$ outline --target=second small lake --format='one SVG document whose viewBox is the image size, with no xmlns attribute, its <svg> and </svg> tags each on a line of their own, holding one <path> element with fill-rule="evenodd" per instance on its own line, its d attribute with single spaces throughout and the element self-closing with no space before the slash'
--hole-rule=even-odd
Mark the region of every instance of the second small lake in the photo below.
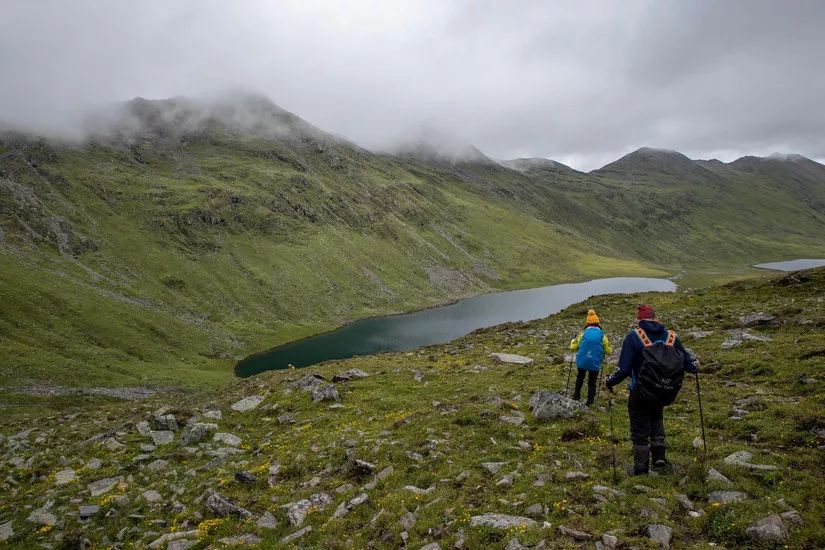
<svg viewBox="0 0 825 550">
<path fill-rule="evenodd" d="M 444 343 L 467 334 L 477 329 L 515 321 L 526 321 L 545 317 L 594 295 L 654 291 L 670 292 L 676 290 L 676 284 L 669 279 L 617 277 L 570 284 L 561 284 L 523 290 L 491 293 L 460 300 L 452 304 L 405 314 L 370 318 L 355 321 L 336 330 L 282 345 L 242 360 L 235 366 L 235 374 L 245 377 L 269 370 L 287 368 L 290 364 L 296 367 L 303 367 L 330 360 L 384 352 L 412 350 L 423 346 Z"/>
<path fill-rule="evenodd" d="M 794 260 L 756 264 L 754 267 L 765 269 L 783 271 L 793 271 L 825 266 L 825 259 L 796 259 Z"/>
</svg>

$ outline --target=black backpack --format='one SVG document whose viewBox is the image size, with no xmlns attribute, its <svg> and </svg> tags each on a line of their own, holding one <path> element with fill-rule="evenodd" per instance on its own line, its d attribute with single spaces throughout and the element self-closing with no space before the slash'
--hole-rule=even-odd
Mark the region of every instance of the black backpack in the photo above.
<svg viewBox="0 0 825 550">
<path fill-rule="evenodd" d="M 642 364 L 639 371 L 635 389 L 640 400 L 659 406 L 665 406 L 674 402 L 682 386 L 684 374 L 684 355 L 682 351 L 674 347 L 676 333 L 669 329 L 666 341 L 651 342 L 644 330 L 637 327 L 636 331 L 644 346 L 642 353 Z"/>
</svg>

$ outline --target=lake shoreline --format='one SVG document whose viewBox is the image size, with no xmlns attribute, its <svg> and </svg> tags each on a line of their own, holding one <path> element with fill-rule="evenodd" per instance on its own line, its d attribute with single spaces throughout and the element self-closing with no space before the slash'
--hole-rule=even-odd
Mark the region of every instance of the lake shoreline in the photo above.
<svg viewBox="0 0 825 550">
<path fill-rule="evenodd" d="M 402 317 L 419 315 L 436 310 L 445 309 L 466 301 L 493 297 L 505 294 L 518 295 L 556 287 L 587 285 L 595 283 L 623 279 L 636 281 L 669 282 L 674 285 L 672 290 L 646 290 L 623 292 L 594 293 L 582 299 L 598 295 L 613 294 L 625 294 L 639 292 L 672 292 L 678 289 L 673 275 L 662 277 L 642 277 L 624 276 L 595 278 L 582 281 L 573 281 L 554 283 L 548 285 L 511 290 L 495 289 L 489 292 L 468 295 L 425 307 L 403 312 L 399 312 L 367 316 L 349 321 L 334 328 L 280 344 L 264 350 L 251 354 L 235 363 L 233 371 L 235 377 L 245 378 L 258 373 L 242 374 L 243 366 L 264 356 L 288 349 L 314 339 L 332 335 L 360 323 L 377 320 L 390 320 Z M 501 323 L 476 327 L 468 332 L 449 339 L 449 341 L 465 336 L 473 331 L 494 326 Z M 387 349 L 388 350 L 373 352 L 369 354 L 400 352 L 404 350 Z M 416 349 L 430 345 L 438 345 L 446 342 L 440 341 L 414 347 L 409 349 Z M 282 367 L 277 369 L 267 369 L 263 370 L 283 370 L 289 367 Z M 345 358 L 329 358 L 324 361 L 340 359 Z M 556 312 L 547 311 L 547 316 Z M 309 365 L 303 365 L 295 368 L 302 368 Z M 534 319 L 523 319 L 527 321 Z"/>
</svg>

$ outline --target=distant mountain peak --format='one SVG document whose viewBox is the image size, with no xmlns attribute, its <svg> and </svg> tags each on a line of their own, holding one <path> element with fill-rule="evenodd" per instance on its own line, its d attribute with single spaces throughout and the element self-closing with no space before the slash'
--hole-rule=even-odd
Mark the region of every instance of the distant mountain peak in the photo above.
<svg viewBox="0 0 825 550">
<path fill-rule="evenodd" d="M 487 156 L 475 146 L 456 137 L 437 130 L 425 129 L 415 137 L 401 142 L 391 149 L 392 153 L 402 157 L 417 159 L 430 162 L 445 163 L 453 165 L 467 163 L 496 165 L 497 163 Z"/>
<path fill-rule="evenodd" d="M 783 161 L 798 162 L 803 162 L 809 160 L 811 160 L 802 155 L 794 153 L 783 153 L 775 152 L 765 157 L 766 159 Z"/>
<path fill-rule="evenodd" d="M 536 171 L 569 171 L 576 172 L 573 168 L 554 160 L 540 157 L 530 157 L 526 158 L 521 158 L 499 161 L 499 164 L 507 168 L 524 173 Z"/>
<path fill-rule="evenodd" d="M 211 130 L 222 130 L 253 135 L 266 138 L 279 139 L 302 136 L 331 137 L 294 114 L 280 107 L 264 95 L 243 91 L 223 94 L 212 98 L 194 98 L 183 96 L 161 99 L 136 98 L 93 113 L 86 121 L 88 133 L 96 139 L 110 139 L 130 141 L 136 139 L 169 139 Z"/>
<path fill-rule="evenodd" d="M 670 149 L 647 147 L 642 147 L 610 163 L 592 173 L 607 175 L 628 175 L 654 173 L 681 173 L 701 169 L 693 160 L 681 153 Z"/>
</svg>

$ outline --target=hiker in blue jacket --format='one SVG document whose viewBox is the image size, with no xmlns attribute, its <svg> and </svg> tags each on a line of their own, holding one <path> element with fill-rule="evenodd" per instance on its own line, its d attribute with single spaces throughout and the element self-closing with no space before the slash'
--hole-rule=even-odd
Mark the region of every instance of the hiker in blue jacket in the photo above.
<svg viewBox="0 0 825 550">
<path fill-rule="evenodd" d="M 585 375 L 588 374 L 588 392 L 586 406 L 593 405 L 598 382 L 598 376 L 604 356 L 610 354 L 612 350 L 608 339 L 600 327 L 600 320 L 594 309 L 589 309 L 587 315 L 584 330 L 571 341 L 570 348 L 576 355 L 577 375 L 574 390 L 573 399 L 579 401 Z"/>
<path fill-rule="evenodd" d="M 641 305 L 637 311 L 638 325 L 626 335 L 623 343 L 617 369 L 605 382 L 606 388 L 612 393 L 614 387 L 630 376 L 628 407 L 631 437 L 633 443 L 634 475 L 648 474 L 651 453 L 654 467 L 662 467 L 667 465 L 663 416 L 663 408 L 672 401 L 681 386 L 681 374 L 678 375 L 678 386 L 670 390 L 671 395 L 662 402 L 658 402 L 650 398 L 650 388 L 638 388 L 640 373 L 644 360 L 651 361 L 651 355 L 645 355 L 645 350 L 653 349 L 656 344 L 665 344 L 658 347 L 656 351 L 667 355 L 683 372 L 698 373 L 699 358 L 692 358 L 684 347 L 674 331 L 670 331 L 658 321 L 655 311 L 650 305 Z M 648 395 L 647 399 L 643 398 L 642 394 Z"/>
</svg>

